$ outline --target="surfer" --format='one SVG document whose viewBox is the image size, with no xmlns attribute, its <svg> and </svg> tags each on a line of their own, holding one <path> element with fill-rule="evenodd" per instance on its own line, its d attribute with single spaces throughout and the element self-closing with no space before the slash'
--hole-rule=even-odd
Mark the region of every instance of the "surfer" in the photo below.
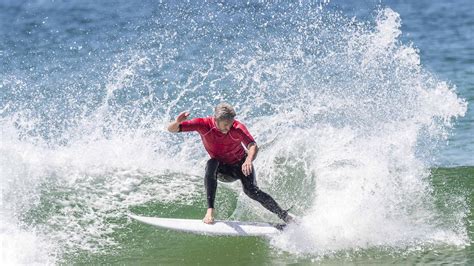
<svg viewBox="0 0 474 266">
<path fill-rule="evenodd" d="M 214 222 L 214 203 L 217 186 L 217 180 L 225 182 L 241 181 L 243 187 L 244 193 L 252 199 L 257 201 L 268 210 L 278 215 L 278 217 L 287 223 L 292 221 L 295 218 L 285 210 L 281 208 L 271 196 L 259 189 L 256 183 L 255 173 L 253 164 L 258 152 L 258 147 L 254 139 L 244 124 L 234 119 L 236 115 L 234 108 L 229 103 L 220 103 L 215 108 L 214 116 L 187 120 L 190 114 L 189 112 L 181 112 L 178 116 L 175 121 L 169 124 L 168 129 L 171 132 L 182 132 L 197 131 L 200 135 L 206 150 L 211 157 L 208 161 L 206 167 L 204 180 L 207 197 L 207 202 L 208 208 L 204 218 L 204 223 L 210 224 Z"/>
</svg>

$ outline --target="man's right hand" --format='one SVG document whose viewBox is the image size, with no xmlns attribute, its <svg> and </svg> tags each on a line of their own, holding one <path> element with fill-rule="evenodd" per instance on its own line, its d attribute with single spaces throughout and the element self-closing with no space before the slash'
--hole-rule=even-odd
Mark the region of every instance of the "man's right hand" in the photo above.
<svg viewBox="0 0 474 266">
<path fill-rule="evenodd" d="M 174 122 L 170 123 L 168 127 L 168 131 L 173 132 L 177 132 L 179 131 L 179 127 L 180 123 L 188 119 L 190 113 L 186 111 L 184 111 L 179 114 Z"/>
<path fill-rule="evenodd" d="M 180 123 L 188 119 L 188 118 L 190 114 L 189 112 L 185 111 L 184 111 L 180 113 L 176 119 L 176 122 Z"/>
</svg>

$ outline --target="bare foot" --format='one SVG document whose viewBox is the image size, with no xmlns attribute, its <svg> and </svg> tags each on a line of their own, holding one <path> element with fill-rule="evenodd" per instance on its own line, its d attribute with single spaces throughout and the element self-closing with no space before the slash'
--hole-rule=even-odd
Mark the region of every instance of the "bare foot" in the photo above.
<svg viewBox="0 0 474 266">
<path fill-rule="evenodd" d="M 214 210 L 213 208 L 209 208 L 207 211 L 207 212 L 204 218 L 203 217 L 203 222 L 207 224 L 213 224 L 214 222 Z"/>
</svg>

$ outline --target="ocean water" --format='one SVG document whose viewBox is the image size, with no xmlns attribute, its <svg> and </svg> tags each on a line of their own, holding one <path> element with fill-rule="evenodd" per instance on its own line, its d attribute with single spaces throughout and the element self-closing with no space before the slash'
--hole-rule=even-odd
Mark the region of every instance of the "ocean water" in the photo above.
<svg viewBox="0 0 474 266">
<path fill-rule="evenodd" d="M 159 1 L 4 1 L 0 1 L 0 115 L 1 131 L 0 154 L 0 263 L 5 264 L 245 264 L 409 264 L 422 263 L 472 264 L 474 260 L 473 192 L 474 165 L 473 114 L 474 90 L 474 5 L 469 1 L 294 1 Z M 157 229 L 130 220 L 126 214 L 200 219 L 205 211 L 202 174 L 207 157 L 197 134 L 170 134 L 165 127 L 180 112 L 187 109 L 193 117 L 210 115 L 219 101 L 231 102 L 261 148 L 255 164 L 259 186 L 300 217 L 302 222 L 271 238 L 200 236 Z M 244 195 L 239 184 L 219 184 L 217 199 L 217 219 L 277 222 L 277 218 Z"/>
</svg>

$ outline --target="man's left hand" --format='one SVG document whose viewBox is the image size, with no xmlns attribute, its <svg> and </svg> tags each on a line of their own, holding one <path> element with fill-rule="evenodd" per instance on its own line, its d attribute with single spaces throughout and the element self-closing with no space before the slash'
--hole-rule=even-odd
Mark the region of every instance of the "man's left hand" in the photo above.
<svg viewBox="0 0 474 266">
<path fill-rule="evenodd" d="M 247 176 L 251 174 L 252 172 L 252 161 L 248 160 L 246 160 L 242 165 L 242 171 L 245 176 Z"/>
</svg>

